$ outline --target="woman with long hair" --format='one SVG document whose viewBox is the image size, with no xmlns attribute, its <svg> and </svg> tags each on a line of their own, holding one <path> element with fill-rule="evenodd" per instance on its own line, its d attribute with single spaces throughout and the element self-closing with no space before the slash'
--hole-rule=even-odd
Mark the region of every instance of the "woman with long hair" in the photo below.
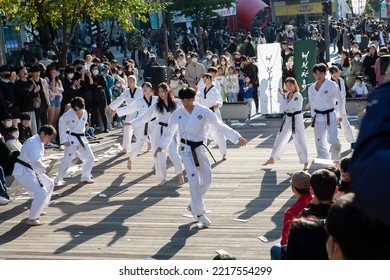
<svg viewBox="0 0 390 280">
<path fill-rule="evenodd" d="M 278 92 L 282 95 L 283 99 L 281 103 L 281 108 L 284 112 L 285 115 L 280 129 L 277 134 L 271 154 L 271 157 L 262 165 L 274 164 L 274 159 L 280 159 L 285 147 L 292 136 L 293 136 L 294 142 L 296 148 L 300 163 L 304 165 L 303 169 L 306 170 L 308 167 L 308 156 L 305 135 L 305 130 L 302 112 L 303 98 L 299 91 L 299 88 L 295 79 L 289 76 L 284 83 L 284 87 L 287 92 L 283 92 L 280 88 Z"/>
<path fill-rule="evenodd" d="M 62 94 L 64 90 L 61 81 L 57 75 L 56 69 L 55 69 L 54 65 L 50 64 L 46 69 L 46 75 L 45 79 L 48 85 L 49 93 L 50 108 L 48 110 L 48 124 L 52 126 L 57 129 L 58 127 L 58 122 L 60 114 L 61 108 L 61 103 L 63 96 Z"/>
<path fill-rule="evenodd" d="M 165 83 L 160 83 L 157 88 L 158 97 L 158 101 L 154 104 L 143 114 L 139 116 L 130 123 L 135 127 L 141 126 L 153 119 L 156 119 L 152 127 L 150 135 L 153 155 L 157 148 L 160 138 L 168 124 L 168 120 L 172 113 L 178 108 L 182 106 L 180 100 L 174 98 L 171 88 Z M 155 169 L 157 180 L 160 181 L 159 186 L 165 185 L 166 181 L 167 165 L 166 167 L 167 153 L 168 152 L 170 158 L 174 165 L 176 175 L 178 175 L 178 185 L 184 184 L 184 178 L 182 173 L 183 167 L 180 155 L 179 155 L 177 138 L 175 134 L 169 147 L 169 151 L 161 151 L 155 158 Z"/>
</svg>

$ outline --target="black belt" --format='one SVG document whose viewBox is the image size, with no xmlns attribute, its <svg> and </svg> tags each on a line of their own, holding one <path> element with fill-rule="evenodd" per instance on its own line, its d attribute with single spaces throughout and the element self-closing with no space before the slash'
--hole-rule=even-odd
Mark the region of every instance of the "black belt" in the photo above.
<svg viewBox="0 0 390 280">
<path fill-rule="evenodd" d="M 84 133 L 78 133 L 70 132 L 66 132 L 69 134 L 76 137 L 83 148 L 85 148 L 85 146 L 84 142 L 83 142 L 81 137 L 86 135 L 82 134 Z"/>
<path fill-rule="evenodd" d="M 331 109 L 323 111 L 321 111 L 314 109 L 314 112 L 317 114 L 327 115 L 327 124 L 329 127 L 330 123 L 330 116 L 329 114 L 334 111 L 334 108 Z M 311 126 L 314 127 L 315 127 L 316 115 L 314 115 L 313 120 Z"/>
<path fill-rule="evenodd" d="M 191 147 L 191 150 L 194 161 L 196 166 L 199 166 L 199 162 L 195 149 L 198 147 L 203 145 L 207 150 L 213 159 L 215 163 L 216 161 L 209 149 L 208 149 L 206 145 L 204 145 L 203 141 L 196 142 L 188 140 L 181 138 L 180 142 L 187 145 Z"/>
<path fill-rule="evenodd" d="M 159 122 L 158 124 L 161 126 L 160 131 L 160 135 L 164 134 L 163 133 L 163 127 L 168 127 L 168 124 L 167 123 Z"/>
<path fill-rule="evenodd" d="M 280 131 L 281 133 L 286 119 L 286 115 L 288 117 L 292 117 L 292 134 L 295 134 L 295 115 L 297 115 L 301 113 L 301 111 L 297 111 L 292 113 L 287 113 L 285 112 L 282 124 L 281 125 Z"/>
<path fill-rule="evenodd" d="M 30 169 L 34 172 L 39 183 L 42 188 L 43 186 L 43 185 L 38 175 L 33 169 L 31 165 L 22 160 L 18 158 L 17 157 L 16 162 L 17 162 L 22 165 Z"/>
<path fill-rule="evenodd" d="M 149 122 L 145 123 L 144 128 L 144 135 L 147 136 L 148 134 L 148 127 L 149 123 L 147 123 Z M 157 119 L 156 118 L 153 118 L 149 121 L 153 121 Z"/>
</svg>

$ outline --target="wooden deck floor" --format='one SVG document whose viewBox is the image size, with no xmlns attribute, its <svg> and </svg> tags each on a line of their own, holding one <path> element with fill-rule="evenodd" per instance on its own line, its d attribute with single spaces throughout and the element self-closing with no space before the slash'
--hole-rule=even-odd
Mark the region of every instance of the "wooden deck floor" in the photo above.
<svg viewBox="0 0 390 280">
<path fill-rule="evenodd" d="M 150 257 L 158 259 L 173 259 L 177 260 L 190 259 L 206 260 L 214 257 L 216 249 L 223 249 L 240 259 L 269 259 L 269 248 L 278 241 L 282 228 L 283 211 L 294 202 L 289 186 L 291 173 L 303 167 L 298 162 L 294 144 L 290 141 L 281 161 L 266 169 L 260 165 L 269 157 L 276 133 L 281 123 L 280 119 L 255 119 L 250 123 L 259 125 L 244 125 L 236 129 L 250 141 L 247 147 L 240 147 L 228 143 L 228 161 L 213 163 L 213 181 L 205 199 L 212 225 L 207 229 L 198 229 L 194 220 L 181 216 L 189 213 L 185 210 L 190 197 L 188 183 L 178 188 L 172 165 L 168 171 L 169 181 L 165 187 L 158 187 L 152 169 L 153 163 L 151 153 L 143 153 L 134 164 L 131 173 L 126 170 L 127 157 L 105 155 L 96 162 L 93 172 L 96 183 L 91 185 L 79 185 L 80 174 L 68 179 L 66 186 L 56 187 L 47 215 L 41 218 L 46 224 L 40 227 L 26 227 L 25 223 L 31 202 L 28 196 L 22 195 L 16 200 L 5 206 L 0 206 L 0 259 L 144 259 Z M 306 136 L 308 144 L 309 160 L 313 160 L 316 154 L 313 137 L 313 130 L 307 122 Z M 349 146 L 344 137 L 340 135 L 343 146 L 343 157 L 350 153 Z M 219 151 L 213 143 L 209 146 L 216 158 L 220 159 Z M 256 238 L 265 235 L 270 242 L 265 243 Z M 310 172 L 319 167 L 312 163 Z M 248 222 L 233 221 L 237 218 Z"/>
</svg>

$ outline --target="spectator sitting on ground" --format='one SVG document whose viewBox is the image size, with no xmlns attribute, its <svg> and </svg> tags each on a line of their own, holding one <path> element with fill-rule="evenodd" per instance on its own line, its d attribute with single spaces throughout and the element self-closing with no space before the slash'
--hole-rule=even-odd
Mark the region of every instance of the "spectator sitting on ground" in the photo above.
<svg viewBox="0 0 390 280">
<path fill-rule="evenodd" d="M 363 84 L 363 80 L 362 76 L 357 76 L 355 79 L 355 83 L 351 90 L 351 95 L 355 98 L 366 98 L 368 94 L 368 90 L 366 86 L 366 85 Z"/>
<path fill-rule="evenodd" d="M 31 123 L 31 119 L 30 115 L 26 113 L 22 113 L 20 116 L 21 123 L 18 123 L 19 134 L 19 138 L 18 138 L 22 145 L 25 141 L 33 135 L 32 132 L 30 125 Z"/>
<path fill-rule="evenodd" d="M 308 204 L 312 200 L 312 196 L 310 193 L 310 174 L 306 171 L 295 171 L 291 178 L 291 190 L 297 199 L 294 204 L 287 208 L 284 214 L 283 228 L 280 243 L 273 246 L 270 251 L 272 260 L 278 260 L 282 258 L 282 252 L 284 251 L 287 244 L 288 234 L 289 230 L 294 218 L 297 218 L 301 212 Z"/>
<path fill-rule="evenodd" d="M 314 172 L 311 176 L 310 182 L 311 186 L 311 193 L 313 197 L 312 201 L 308 204 L 307 208 L 303 209 L 301 213 L 300 212 L 300 217 L 311 217 L 313 216 L 319 219 L 326 219 L 329 209 L 331 206 L 333 201 L 333 197 L 337 189 L 337 179 L 336 175 L 332 172 L 325 169 L 321 169 Z"/>
<path fill-rule="evenodd" d="M 12 126 L 7 129 L 7 134 L 5 137 L 6 145 L 10 150 L 11 152 L 18 151 L 20 152 L 22 147 L 22 145 L 18 139 L 19 137 L 19 131 L 17 127 Z"/>
</svg>

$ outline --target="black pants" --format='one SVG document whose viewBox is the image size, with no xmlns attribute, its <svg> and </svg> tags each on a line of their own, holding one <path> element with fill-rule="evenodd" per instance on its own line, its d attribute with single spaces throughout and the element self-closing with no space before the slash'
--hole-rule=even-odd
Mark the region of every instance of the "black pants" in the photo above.
<svg viewBox="0 0 390 280">
<path fill-rule="evenodd" d="M 100 113 L 104 128 L 104 130 L 107 130 L 107 119 L 105 113 L 106 101 L 104 100 L 100 101 L 94 101 L 91 105 L 91 125 L 92 127 L 97 126 L 99 125 L 99 121 L 98 114 Z"/>
<path fill-rule="evenodd" d="M 258 86 L 254 86 L 254 90 L 253 97 L 255 103 L 256 113 L 259 111 L 259 105 L 258 90 Z"/>
<path fill-rule="evenodd" d="M 41 103 L 41 105 L 39 108 L 35 108 L 35 113 L 37 125 L 38 130 L 40 127 L 40 123 L 42 127 L 44 124 L 48 124 L 48 106 L 45 104 L 47 103 Z"/>
</svg>

